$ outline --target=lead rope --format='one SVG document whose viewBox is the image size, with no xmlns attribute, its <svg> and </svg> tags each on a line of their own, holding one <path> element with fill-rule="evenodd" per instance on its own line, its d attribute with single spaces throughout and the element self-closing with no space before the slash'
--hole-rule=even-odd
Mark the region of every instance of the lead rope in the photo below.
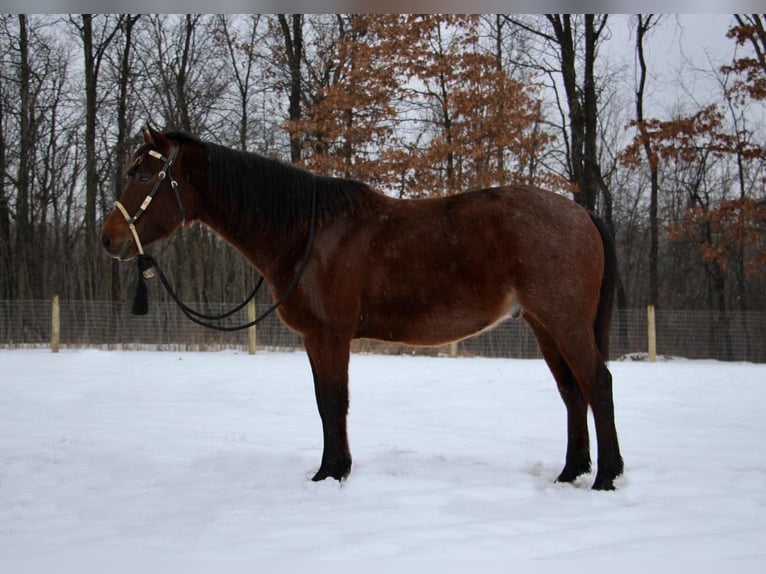
<svg viewBox="0 0 766 574">
<path fill-rule="evenodd" d="M 133 305 L 133 314 L 146 314 L 148 307 L 144 277 L 149 278 L 150 274 L 154 269 L 163 286 L 173 300 L 189 320 L 204 327 L 225 332 L 233 332 L 246 329 L 256 325 L 262 321 L 278 308 L 290 295 L 297 285 L 308 263 L 313 246 L 316 228 L 316 214 L 317 194 L 315 184 L 312 191 L 311 217 L 308 241 L 304 255 L 293 279 L 279 299 L 254 320 L 242 325 L 228 326 L 217 325 L 207 321 L 224 319 L 243 308 L 256 294 L 263 282 L 262 276 L 251 295 L 242 303 L 228 312 L 218 316 L 205 315 L 191 308 L 181 301 L 169 280 L 152 256 L 144 253 L 138 255 L 139 278 Z M 136 313 L 137 310 L 144 313 Z"/>
</svg>

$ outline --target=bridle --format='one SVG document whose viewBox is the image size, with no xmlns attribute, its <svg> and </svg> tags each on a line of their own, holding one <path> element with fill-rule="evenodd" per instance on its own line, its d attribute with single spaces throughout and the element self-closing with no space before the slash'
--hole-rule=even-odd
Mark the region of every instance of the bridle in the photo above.
<svg viewBox="0 0 766 574">
<path fill-rule="evenodd" d="M 181 216 L 181 225 L 185 224 L 185 210 L 180 196 L 178 183 L 172 174 L 171 169 L 177 157 L 179 147 L 179 143 L 173 143 L 173 146 L 168 157 L 154 150 L 150 150 L 146 153 L 151 156 L 164 162 L 164 166 L 158 174 L 154 186 L 148 195 L 147 195 L 134 215 L 130 216 L 128 211 L 120 201 L 115 201 L 115 206 L 123 216 L 131 232 L 140 256 L 144 256 L 144 250 L 137 231 L 135 224 L 146 211 L 154 198 L 162 183 L 167 178 L 169 178 L 171 186 L 174 192 Z"/>
<path fill-rule="evenodd" d="M 152 256 L 145 253 L 135 225 L 151 204 L 163 181 L 168 177 L 175 195 L 181 217 L 181 226 L 185 223 L 185 210 L 180 196 L 178 183 L 170 171 L 178 154 L 179 144 L 174 142 L 168 157 L 154 150 L 149 150 L 146 154 L 165 162 L 151 191 L 145 198 L 133 217 L 119 200 L 115 202 L 115 206 L 124 217 L 134 239 L 138 252 L 137 258 L 139 273 L 133 305 L 133 314 L 142 315 L 147 313 L 147 296 L 144 278 L 149 279 L 154 277 L 156 271 L 163 286 L 182 311 L 191 321 L 208 328 L 229 332 L 236 331 L 251 327 L 261 322 L 281 305 L 295 289 L 307 266 L 312 250 L 316 232 L 317 206 L 317 192 L 315 183 L 312 188 L 311 215 L 307 245 L 303 256 L 292 280 L 283 293 L 268 309 L 253 320 L 243 325 L 231 326 L 223 326 L 210 323 L 209 321 L 217 321 L 228 317 L 240 310 L 255 297 L 264 280 L 262 275 L 253 291 L 245 301 L 229 311 L 220 315 L 206 315 L 189 307 L 181 301 L 165 274 Z"/>
</svg>

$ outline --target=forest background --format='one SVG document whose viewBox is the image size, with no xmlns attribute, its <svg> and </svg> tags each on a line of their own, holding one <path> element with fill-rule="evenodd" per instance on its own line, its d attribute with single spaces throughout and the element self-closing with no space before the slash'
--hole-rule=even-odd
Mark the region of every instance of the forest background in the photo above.
<svg viewBox="0 0 766 574">
<path fill-rule="evenodd" d="M 706 65 L 682 63 L 675 80 L 660 76 L 651 57 L 658 28 L 683 27 L 683 18 L 670 15 L 545 14 L 537 15 L 416 15 L 306 14 L 260 15 L 0 14 L 0 300 L 49 299 L 54 293 L 71 300 L 123 301 L 130 298 L 135 269 L 109 260 L 99 249 L 98 230 L 125 182 L 125 169 L 145 124 L 187 132 L 207 140 L 276 157 L 321 173 L 360 179 L 395 197 L 421 198 L 510 183 L 528 183 L 557 190 L 600 214 L 616 233 L 621 275 L 617 304 L 623 308 L 655 307 L 690 310 L 766 310 L 766 219 L 764 103 L 766 96 L 766 33 L 763 14 L 734 14 L 721 39 L 733 48 L 725 63 L 708 56 Z M 160 248 L 160 257 L 187 301 L 236 302 L 251 290 L 256 274 L 233 249 L 202 227 L 194 225 Z M 671 99 L 650 97 L 663 89 L 676 95 Z"/>
</svg>

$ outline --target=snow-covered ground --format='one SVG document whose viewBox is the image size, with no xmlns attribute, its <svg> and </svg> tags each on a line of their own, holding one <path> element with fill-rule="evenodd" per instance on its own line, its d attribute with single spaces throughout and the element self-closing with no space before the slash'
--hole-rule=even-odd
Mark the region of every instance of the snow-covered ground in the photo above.
<svg viewBox="0 0 766 574">
<path fill-rule="evenodd" d="M 196 353 L 66 350 L 56 356 L 44 350 L 0 350 L 0 558 L 66 555 L 251 558 L 256 557 L 736 557 L 766 559 L 766 365 L 676 360 L 658 363 L 612 362 L 618 428 L 627 470 L 613 493 L 592 492 L 590 474 L 573 486 L 553 483 L 565 456 L 565 411 L 546 366 L 540 360 L 466 359 L 353 355 L 349 430 L 354 466 L 347 482 L 309 482 L 321 456 L 321 434 L 308 363 L 304 353 Z"/>
</svg>

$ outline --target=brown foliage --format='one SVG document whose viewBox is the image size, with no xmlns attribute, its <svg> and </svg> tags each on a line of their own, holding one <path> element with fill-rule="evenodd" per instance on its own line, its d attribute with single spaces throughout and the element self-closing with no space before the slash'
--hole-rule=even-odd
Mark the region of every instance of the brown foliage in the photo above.
<svg viewBox="0 0 766 574">
<path fill-rule="evenodd" d="M 676 240 L 695 238 L 699 240 L 704 260 L 715 264 L 722 270 L 726 269 L 727 262 L 738 247 L 750 247 L 753 253 L 747 263 L 747 274 L 761 277 L 766 271 L 766 202 L 754 200 L 750 198 L 739 199 L 723 201 L 710 210 L 700 207 L 691 208 L 686 211 L 686 218 L 671 227 L 668 234 L 671 239 Z M 704 234 L 699 232 L 705 230 Z"/>
<path fill-rule="evenodd" d="M 766 32 L 761 14 L 735 15 L 738 24 L 730 28 L 727 34 L 728 37 L 734 39 L 739 46 L 750 44 L 755 54 L 740 57 L 734 60 L 731 66 L 723 66 L 722 71 L 726 73 L 733 73 L 739 76 L 739 80 L 734 85 L 731 90 L 732 95 L 738 95 L 742 98 L 748 97 L 760 101 L 766 99 Z"/>
<path fill-rule="evenodd" d="M 306 108 L 305 118 L 288 126 L 303 134 L 309 154 L 304 154 L 306 166 L 321 172 L 356 178 L 409 195 L 443 194 L 521 179 L 530 172 L 540 148 L 550 140 L 536 126 L 541 113 L 534 89 L 520 84 L 505 73 L 495 57 L 480 46 L 477 15 L 348 15 L 337 19 L 337 37 L 327 70 L 314 90 L 316 95 Z"/>
<path fill-rule="evenodd" d="M 621 161 L 628 167 L 636 168 L 642 165 L 644 144 L 648 140 L 653 151 L 653 161 L 658 163 L 662 160 L 670 161 L 693 162 L 698 158 L 700 153 L 729 154 L 738 150 L 756 157 L 763 152 L 759 149 L 751 149 L 737 143 L 735 137 L 723 132 L 723 116 L 717 105 L 713 104 L 702 109 L 692 115 L 665 121 L 657 119 L 651 119 L 641 122 L 633 121 L 628 125 L 637 129 L 637 135 L 621 154 Z"/>
<path fill-rule="evenodd" d="M 668 121 L 653 119 L 640 123 L 632 122 L 631 126 L 639 128 L 633 142 L 622 152 L 621 159 L 624 164 L 635 169 L 641 165 L 644 142 L 649 141 L 653 154 L 651 160 L 658 165 L 662 162 L 672 162 L 693 164 L 708 156 L 738 155 L 741 160 L 763 159 L 766 155 L 764 148 L 750 142 L 740 134 L 731 134 L 724 131 L 723 116 L 716 105 L 711 105 L 690 116 L 681 117 Z M 737 247 L 750 247 L 755 251 L 747 264 L 748 273 L 760 276 L 766 269 L 766 245 L 764 241 L 766 226 L 766 205 L 751 198 L 743 197 L 736 200 L 723 200 L 716 204 L 702 204 L 698 201 L 686 211 L 684 219 L 669 226 L 668 237 L 672 240 L 697 238 L 704 260 L 715 264 L 722 270 L 726 269 L 727 261 L 734 253 Z"/>
</svg>

